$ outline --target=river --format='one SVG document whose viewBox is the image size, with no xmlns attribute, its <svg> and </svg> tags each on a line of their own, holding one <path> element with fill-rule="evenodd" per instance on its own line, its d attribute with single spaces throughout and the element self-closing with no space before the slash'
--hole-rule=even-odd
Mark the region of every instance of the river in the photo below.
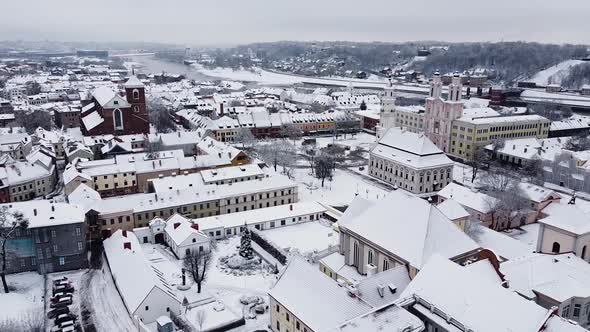
<svg viewBox="0 0 590 332">
<path fill-rule="evenodd" d="M 139 56 L 131 58 L 133 62 L 141 64 L 141 67 L 135 69 L 139 72 L 147 74 L 158 74 L 164 72 L 171 74 L 183 75 L 188 79 L 199 81 L 217 80 L 220 78 L 211 77 L 198 72 L 194 67 L 186 65 L 158 59 L 152 56 Z"/>
</svg>

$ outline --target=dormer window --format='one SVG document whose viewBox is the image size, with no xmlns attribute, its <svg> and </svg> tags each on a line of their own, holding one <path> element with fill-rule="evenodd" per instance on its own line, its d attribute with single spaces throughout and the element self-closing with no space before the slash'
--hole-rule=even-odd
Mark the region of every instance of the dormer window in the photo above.
<svg viewBox="0 0 590 332">
<path fill-rule="evenodd" d="M 117 105 L 119 104 L 117 100 L 113 101 L 114 104 Z"/>
</svg>

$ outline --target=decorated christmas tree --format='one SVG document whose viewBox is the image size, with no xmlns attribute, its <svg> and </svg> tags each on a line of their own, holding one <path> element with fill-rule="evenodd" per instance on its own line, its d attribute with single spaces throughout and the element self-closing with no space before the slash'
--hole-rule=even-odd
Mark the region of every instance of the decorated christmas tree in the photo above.
<svg viewBox="0 0 590 332">
<path fill-rule="evenodd" d="M 244 230 L 242 233 L 241 238 L 241 242 L 239 251 L 239 255 L 247 259 L 252 259 L 253 257 L 253 250 L 251 244 L 251 233 L 247 226 L 245 224 L 244 226 Z"/>
</svg>

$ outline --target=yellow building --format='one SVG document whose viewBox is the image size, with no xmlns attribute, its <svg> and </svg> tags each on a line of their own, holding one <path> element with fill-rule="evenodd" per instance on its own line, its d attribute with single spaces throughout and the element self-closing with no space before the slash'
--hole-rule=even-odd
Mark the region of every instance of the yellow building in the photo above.
<svg viewBox="0 0 590 332">
<path fill-rule="evenodd" d="M 519 116 L 493 117 L 476 118 L 466 117 L 459 118 L 452 122 L 451 136 L 450 155 L 457 158 L 465 160 L 473 160 L 476 150 L 489 144 L 497 140 L 534 137 L 537 138 L 547 138 L 549 133 L 550 121 L 542 116 L 536 115 L 521 115 Z"/>
</svg>

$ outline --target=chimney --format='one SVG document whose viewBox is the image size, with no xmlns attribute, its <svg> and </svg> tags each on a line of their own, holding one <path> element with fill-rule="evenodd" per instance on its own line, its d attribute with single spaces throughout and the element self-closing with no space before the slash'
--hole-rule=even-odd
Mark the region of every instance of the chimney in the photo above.
<svg viewBox="0 0 590 332">
<path fill-rule="evenodd" d="M 33 209 L 34 215 L 35 216 L 37 216 L 37 209 Z"/>
<path fill-rule="evenodd" d="M 220 115 L 223 116 L 224 116 L 224 105 L 222 102 L 220 105 Z"/>
<path fill-rule="evenodd" d="M 179 130 L 178 135 L 179 139 L 181 136 L 181 132 Z"/>
<path fill-rule="evenodd" d="M 126 249 L 127 249 L 131 250 L 131 243 L 129 242 L 124 242 L 123 244 L 123 248 Z"/>
<path fill-rule="evenodd" d="M 51 205 L 51 208 L 52 212 L 55 212 L 55 206 L 53 205 Z"/>
<path fill-rule="evenodd" d="M 125 237 L 127 237 L 127 230 L 123 230 L 122 232 L 122 236 Z"/>
<path fill-rule="evenodd" d="M 221 152 L 219 152 L 218 155 L 219 158 L 221 158 Z"/>
<path fill-rule="evenodd" d="M 174 223 L 173 227 L 174 225 L 174 229 L 178 228 L 180 225 L 180 223 Z"/>
</svg>

